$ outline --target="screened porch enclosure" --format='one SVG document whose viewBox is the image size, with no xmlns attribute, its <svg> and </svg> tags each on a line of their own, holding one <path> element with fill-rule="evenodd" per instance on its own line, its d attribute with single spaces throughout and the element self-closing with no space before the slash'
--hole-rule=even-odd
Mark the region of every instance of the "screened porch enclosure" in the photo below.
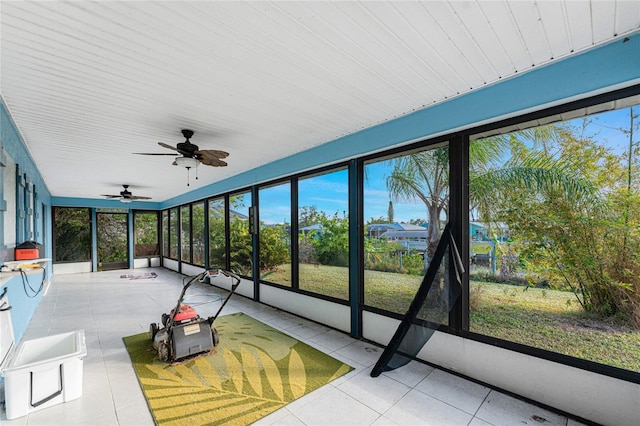
<svg viewBox="0 0 640 426">
<path fill-rule="evenodd" d="M 636 202 L 640 169 L 633 132 L 639 132 L 640 85 L 538 112 L 341 163 L 157 211 L 105 212 L 99 209 L 55 207 L 54 223 L 56 263 L 65 264 L 65 259 L 92 260 L 92 236 L 97 244 L 98 269 L 109 269 L 108 254 L 113 254 L 112 266 L 135 267 L 127 257 L 130 235 L 135 236 L 135 257 L 158 256 L 165 268 L 191 276 L 207 268 L 224 268 L 244 277 L 237 294 L 374 343 L 386 345 L 416 294 L 448 222 L 465 268 L 455 270 L 463 286 L 455 299 L 450 299 L 451 260 L 446 256 L 428 297 L 425 310 L 414 320 L 431 330 L 425 346 L 414 349 L 417 359 L 455 371 L 587 420 L 597 418 L 583 397 L 579 401 L 566 393 L 541 400 L 525 382 L 536 377 L 553 382 L 557 365 L 569 370 L 575 383 L 592 382 L 605 390 L 622 421 L 627 417 L 616 389 L 634 389 L 640 376 L 640 357 L 632 348 L 639 338 L 634 275 L 634 257 L 630 255 L 638 243 Z M 585 282 L 583 274 L 596 252 L 599 264 L 611 264 L 614 270 L 605 273 L 612 285 L 603 288 L 601 281 Z M 462 350 L 474 352 L 474 363 L 458 360 L 454 354 Z M 497 356 L 506 368 L 486 375 Z M 518 369 L 523 380 L 515 380 L 508 370 Z M 612 358 L 610 347 L 622 348 Z M 527 374 L 523 365 L 534 365 Z"/>
</svg>

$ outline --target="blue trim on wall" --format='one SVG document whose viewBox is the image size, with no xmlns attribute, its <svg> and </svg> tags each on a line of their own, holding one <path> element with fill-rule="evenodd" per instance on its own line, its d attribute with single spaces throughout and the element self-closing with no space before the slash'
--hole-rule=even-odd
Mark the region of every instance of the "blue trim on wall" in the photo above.
<svg viewBox="0 0 640 426">
<path fill-rule="evenodd" d="M 61 207 L 79 207 L 102 208 L 111 208 L 135 210 L 161 210 L 161 203 L 157 202 L 133 201 L 130 203 L 123 203 L 116 199 L 97 199 L 85 198 L 65 197 L 53 196 L 51 199 L 51 205 Z"/>
<path fill-rule="evenodd" d="M 533 69 L 458 97 L 338 139 L 316 147 L 167 200 L 161 203 L 161 209 L 167 208 L 303 171 L 356 157 L 402 144 L 473 126 L 479 123 L 515 115 L 555 104 L 614 86 L 630 85 L 640 79 L 640 34 L 626 37 L 626 43 L 621 37 L 608 44 L 548 65 Z"/>
</svg>

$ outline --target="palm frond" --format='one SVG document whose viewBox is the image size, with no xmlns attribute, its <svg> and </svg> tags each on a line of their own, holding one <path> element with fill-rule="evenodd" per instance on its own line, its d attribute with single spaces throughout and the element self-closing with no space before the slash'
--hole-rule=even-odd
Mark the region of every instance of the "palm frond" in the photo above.
<svg viewBox="0 0 640 426">
<path fill-rule="evenodd" d="M 568 157 L 554 158 L 542 152 L 534 152 L 521 159 L 514 159 L 508 162 L 501 168 L 488 171 L 470 180 L 470 194 L 474 203 L 483 203 L 489 198 L 502 196 L 519 189 L 529 192 L 533 195 L 544 197 L 554 197 L 561 196 L 579 208 L 586 207 L 593 209 L 604 208 L 605 204 L 597 186 L 579 173 L 580 167 Z"/>
</svg>

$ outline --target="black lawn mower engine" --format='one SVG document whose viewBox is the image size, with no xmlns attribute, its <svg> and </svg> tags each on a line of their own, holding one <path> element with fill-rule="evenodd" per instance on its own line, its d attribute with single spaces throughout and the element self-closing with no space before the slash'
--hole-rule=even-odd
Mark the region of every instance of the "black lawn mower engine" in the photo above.
<svg viewBox="0 0 640 426">
<path fill-rule="evenodd" d="M 150 324 L 150 336 L 153 342 L 153 346 L 157 351 L 160 360 L 164 362 L 173 362 L 180 359 L 209 351 L 219 344 L 218 333 L 214 326 L 214 322 L 240 282 L 240 278 L 231 272 L 218 269 L 219 270 L 208 270 L 193 277 L 184 285 L 176 306 L 171 312 L 162 314 L 162 329 L 155 323 Z M 215 315 L 207 318 L 200 317 L 192 306 L 182 303 L 187 289 L 195 282 L 204 282 L 205 277 L 209 278 L 220 274 L 232 278 L 234 282 L 230 292 Z"/>
</svg>

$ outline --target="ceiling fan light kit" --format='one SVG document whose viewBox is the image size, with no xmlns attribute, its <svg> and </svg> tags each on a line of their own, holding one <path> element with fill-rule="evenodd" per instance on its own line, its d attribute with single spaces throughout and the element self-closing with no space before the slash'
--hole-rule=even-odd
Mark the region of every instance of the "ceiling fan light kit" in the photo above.
<svg viewBox="0 0 640 426">
<path fill-rule="evenodd" d="M 186 169 L 193 168 L 197 168 L 200 163 L 198 160 L 192 157 L 177 157 L 175 160 L 176 164 L 181 167 L 188 168 Z"/>
</svg>

